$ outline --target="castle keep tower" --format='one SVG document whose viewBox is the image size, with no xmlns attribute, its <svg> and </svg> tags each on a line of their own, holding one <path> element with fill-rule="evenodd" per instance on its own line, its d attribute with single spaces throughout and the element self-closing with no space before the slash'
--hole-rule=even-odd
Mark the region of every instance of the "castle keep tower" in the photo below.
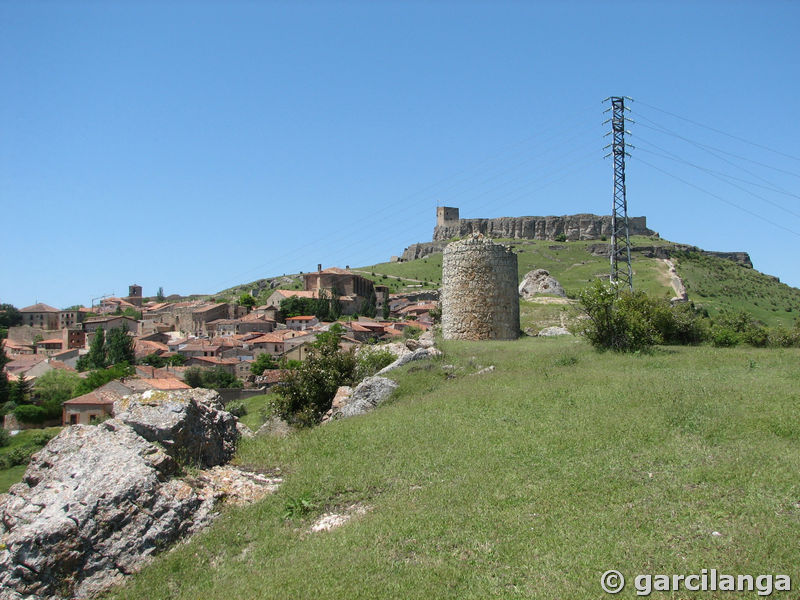
<svg viewBox="0 0 800 600">
<path fill-rule="evenodd" d="M 459 208 L 455 207 L 437 207 L 437 226 L 452 225 L 457 224 L 459 220 Z"/>
<path fill-rule="evenodd" d="M 448 339 L 478 340 L 499 339 L 515 339 L 519 336 L 520 322 L 517 255 L 506 247 L 495 243 L 478 233 L 466 239 L 450 243 L 443 251 L 443 273 L 441 299 L 443 338 Z"/>
</svg>

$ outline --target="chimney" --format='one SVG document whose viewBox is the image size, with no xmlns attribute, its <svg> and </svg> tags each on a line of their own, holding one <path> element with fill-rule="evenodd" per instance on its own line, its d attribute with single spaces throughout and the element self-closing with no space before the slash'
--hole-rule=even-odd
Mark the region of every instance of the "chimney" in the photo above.
<svg viewBox="0 0 800 600">
<path fill-rule="evenodd" d="M 318 272 L 321 272 L 322 268 L 322 264 L 320 263 L 318 263 Z"/>
</svg>

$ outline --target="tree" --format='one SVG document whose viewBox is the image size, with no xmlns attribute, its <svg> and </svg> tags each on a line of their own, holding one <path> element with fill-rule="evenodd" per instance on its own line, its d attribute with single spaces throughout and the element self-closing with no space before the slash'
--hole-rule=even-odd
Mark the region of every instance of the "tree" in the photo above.
<svg viewBox="0 0 800 600">
<path fill-rule="evenodd" d="M 210 389 L 233 388 L 239 388 L 243 387 L 243 383 L 221 366 L 217 366 L 212 369 L 204 369 L 197 367 L 188 368 L 184 375 L 184 382 L 194 388 L 200 387 Z"/>
<path fill-rule="evenodd" d="M 24 321 L 22 315 L 16 307 L 10 304 L 0 304 L 0 327 L 7 328 L 19 325 Z"/>
<path fill-rule="evenodd" d="M 107 362 L 105 346 L 105 332 L 103 328 L 98 328 L 91 342 L 89 351 L 85 357 L 86 359 L 85 364 L 86 368 L 93 369 L 101 369 L 107 366 Z M 81 365 L 79 360 L 79 370 Z"/>
<path fill-rule="evenodd" d="M 122 362 L 105 369 L 96 369 L 91 371 L 79 384 L 73 393 L 78 396 L 88 393 L 101 386 L 115 379 L 129 376 L 135 374 L 135 369 L 126 362 Z"/>
<path fill-rule="evenodd" d="M 167 359 L 163 358 L 159 355 L 154 352 L 147 355 L 140 360 L 139 363 L 157 368 L 163 368 L 167 363 Z"/>
<path fill-rule="evenodd" d="M 0 347 L 0 406 L 9 400 L 10 387 L 4 367 L 10 360 L 5 353 L 5 349 Z"/>
<path fill-rule="evenodd" d="M 288 372 L 282 385 L 278 390 L 275 405 L 278 415 L 290 423 L 305 426 L 313 425 L 330 408 L 332 400 L 339 386 L 353 384 L 357 365 L 354 353 L 341 351 L 338 345 L 344 328 L 336 324 L 327 332 L 319 334 L 316 341 L 309 345 L 308 357 L 299 367 Z"/>
<path fill-rule="evenodd" d="M 17 379 L 10 387 L 9 400 L 17 405 L 29 403 L 32 386 L 31 382 L 25 377 L 24 373 L 20 373 Z"/>
<path fill-rule="evenodd" d="M 112 365 L 124 362 L 131 364 L 135 363 L 134 342 L 132 337 L 128 335 L 127 328 L 124 326 L 119 328 L 114 328 L 110 330 L 105 344 L 106 350 L 106 357 L 107 363 Z"/>
<path fill-rule="evenodd" d="M 370 294 L 365 306 L 363 313 L 370 318 L 375 318 L 377 311 L 376 307 L 377 299 L 375 291 L 373 289 Z"/>
<path fill-rule="evenodd" d="M 271 355 L 267 353 L 263 353 L 258 356 L 251 366 L 251 373 L 256 376 L 261 376 L 265 370 L 277 368 L 277 365 Z"/>
<path fill-rule="evenodd" d="M 157 291 L 156 298 L 158 302 L 164 302 L 165 298 L 163 290 L 163 287 L 160 286 Z"/>
<path fill-rule="evenodd" d="M 390 304 L 389 299 L 387 294 L 384 299 L 382 310 L 382 314 L 383 320 L 388 320 L 390 316 Z"/>
<path fill-rule="evenodd" d="M 256 305 L 256 299 L 249 293 L 243 293 L 238 300 L 238 304 L 243 307 L 247 308 L 248 312 Z"/>
<path fill-rule="evenodd" d="M 83 380 L 75 373 L 63 370 L 54 369 L 35 379 L 34 392 L 45 413 L 46 419 L 54 419 L 60 417 L 63 402 L 78 395 L 76 391 Z"/>
</svg>

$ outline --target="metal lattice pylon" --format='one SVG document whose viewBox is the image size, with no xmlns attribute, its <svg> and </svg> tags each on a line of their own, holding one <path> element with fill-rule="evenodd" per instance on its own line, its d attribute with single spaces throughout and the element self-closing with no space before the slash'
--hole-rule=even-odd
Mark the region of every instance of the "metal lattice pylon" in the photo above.
<svg viewBox="0 0 800 600">
<path fill-rule="evenodd" d="M 613 140 L 611 146 L 612 150 L 614 173 L 613 183 L 612 230 L 610 246 L 610 281 L 619 288 L 626 287 L 633 292 L 633 275 L 631 263 L 631 250 L 628 223 L 625 175 L 625 156 L 630 156 L 626 151 L 625 136 L 627 132 L 625 128 L 626 121 L 624 97 L 610 97 L 612 116 L 606 123 L 611 122 Z"/>
</svg>

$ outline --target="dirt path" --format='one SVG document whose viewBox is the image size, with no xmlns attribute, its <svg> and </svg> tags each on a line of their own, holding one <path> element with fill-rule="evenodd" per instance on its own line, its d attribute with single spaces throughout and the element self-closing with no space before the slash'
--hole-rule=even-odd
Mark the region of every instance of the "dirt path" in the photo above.
<svg viewBox="0 0 800 600">
<path fill-rule="evenodd" d="M 675 294 L 673 300 L 678 299 L 681 301 L 686 301 L 688 297 L 683 281 L 677 273 L 674 263 L 669 259 L 662 259 L 664 263 L 667 267 L 667 271 L 665 277 L 673 289 Z"/>
</svg>

